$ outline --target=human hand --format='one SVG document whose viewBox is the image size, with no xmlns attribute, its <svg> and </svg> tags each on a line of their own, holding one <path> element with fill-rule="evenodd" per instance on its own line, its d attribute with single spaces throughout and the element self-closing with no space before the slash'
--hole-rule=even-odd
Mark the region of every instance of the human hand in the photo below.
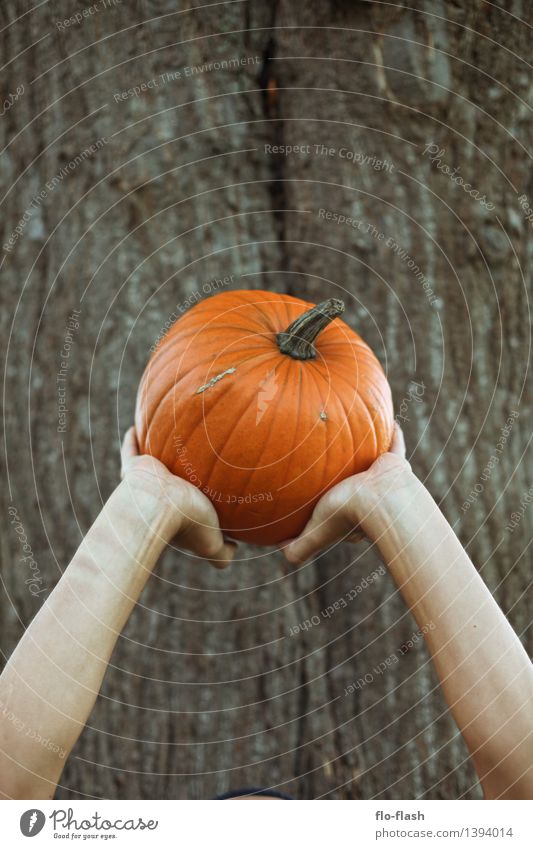
<svg viewBox="0 0 533 849">
<path fill-rule="evenodd" d="M 286 543 L 284 547 L 285 556 L 290 563 L 297 565 L 311 558 L 327 547 L 341 540 L 357 542 L 367 537 L 373 539 L 377 528 L 374 516 L 375 509 L 385 498 L 400 496 L 405 487 L 411 487 L 416 480 L 409 463 L 405 458 L 405 443 L 401 428 L 395 423 L 393 437 L 389 451 L 379 456 L 368 470 L 345 479 L 328 491 L 316 505 L 311 518 L 299 537 Z"/>
<path fill-rule="evenodd" d="M 207 558 L 217 569 L 227 568 L 233 558 L 237 544 L 223 538 L 215 508 L 199 489 L 181 478 L 172 474 L 163 463 L 151 456 L 139 454 L 135 428 L 131 427 L 125 434 L 121 450 L 121 474 L 122 482 L 142 513 L 146 498 L 155 503 L 158 518 L 162 524 L 160 532 L 167 536 L 167 541 L 187 549 L 200 557 Z"/>
</svg>

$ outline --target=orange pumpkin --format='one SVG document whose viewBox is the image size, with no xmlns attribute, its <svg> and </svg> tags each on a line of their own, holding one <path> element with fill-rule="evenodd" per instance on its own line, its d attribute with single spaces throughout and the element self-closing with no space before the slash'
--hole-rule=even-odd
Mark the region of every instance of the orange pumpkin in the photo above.
<svg viewBox="0 0 533 849">
<path fill-rule="evenodd" d="M 314 307 L 292 296 L 255 290 L 225 292 L 199 303 L 176 321 L 156 348 L 146 368 L 138 392 L 135 422 L 141 452 L 158 457 L 172 472 L 198 486 L 215 505 L 223 531 L 233 538 L 267 546 L 297 535 L 303 528 L 320 496 L 340 480 L 367 469 L 378 455 L 388 450 L 393 432 L 393 410 L 389 385 L 378 360 L 364 341 L 338 317 L 345 310 L 342 301 L 330 299 Z"/>
</svg>

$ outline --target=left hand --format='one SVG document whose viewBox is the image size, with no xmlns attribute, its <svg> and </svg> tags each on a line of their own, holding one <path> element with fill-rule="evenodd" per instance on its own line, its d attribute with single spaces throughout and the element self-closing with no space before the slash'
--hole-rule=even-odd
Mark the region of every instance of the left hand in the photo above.
<svg viewBox="0 0 533 849">
<path fill-rule="evenodd" d="M 149 455 L 140 455 L 134 426 L 125 433 L 121 451 L 122 468 L 121 473 L 122 481 L 137 502 L 148 496 L 156 501 L 158 512 L 165 519 L 164 526 L 167 531 L 168 541 L 184 547 L 200 557 L 206 558 L 217 568 L 225 568 L 231 564 L 237 544 L 224 539 L 215 509 L 205 495 L 196 487 L 179 477 L 172 474 L 163 463 Z"/>
</svg>

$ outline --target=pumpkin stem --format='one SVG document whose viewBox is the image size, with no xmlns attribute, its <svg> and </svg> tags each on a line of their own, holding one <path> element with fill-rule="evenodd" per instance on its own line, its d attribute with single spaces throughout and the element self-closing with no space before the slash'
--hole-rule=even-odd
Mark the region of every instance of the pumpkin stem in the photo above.
<svg viewBox="0 0 533 849">
<path fill-rule="evenodd" d="M 342 300 L 331 298 L 321 302 L 304 313 L 291 323 L 287 330 L 276 334 L 276 338 L 280 352 L 296 359 L 304 360 L 316 357 L 316 350 L 313 343 L 319 334 L 330 322 L 343 313 L 345 308 Z"/>
</svg>

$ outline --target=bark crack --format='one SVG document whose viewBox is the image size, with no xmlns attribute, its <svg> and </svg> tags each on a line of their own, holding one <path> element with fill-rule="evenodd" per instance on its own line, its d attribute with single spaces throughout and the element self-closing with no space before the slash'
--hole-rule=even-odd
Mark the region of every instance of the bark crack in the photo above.
<svg viewBox="0 0 533 849">
<path fill-rule="evenodd" d="M 280 114 L 279 91 L 279 63 L 276 71 L 274 62 L 278 47 L 275 36 L 271 35 L 263 52 L 263 63 L 258 78 L 262 93 L 262 108 L 271 145 L 284 145 L 285 130 L 284 121 Z M 272 177 L 269 186 L 274 224 L 274 228 L 278 239 L 281 257 L 281 264 L 284 269 L 289 269 L 290 259 L 286 244 L 286 211 L 289 206 L 286 187 L 286 162 L 283 156 L 272 155 L 269 159 L 269 167 Z M 275 23 L 278 6 L 277 1 L 273 6 L 271 26 Z M 290 294 L 290 287 L 286 287 L 286 291 Z"/>
</svg>

